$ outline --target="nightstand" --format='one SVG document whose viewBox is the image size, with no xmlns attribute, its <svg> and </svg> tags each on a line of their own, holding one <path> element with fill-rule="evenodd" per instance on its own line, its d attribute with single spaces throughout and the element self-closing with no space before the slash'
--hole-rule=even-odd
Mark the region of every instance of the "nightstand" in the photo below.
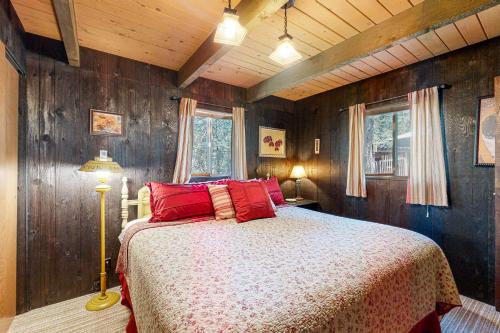
<svg viewBox="0 0 500 333">
<path fill-rule="evenodd" d="M 311 210 L 320 211 L 319 202 L 315 200 L 304 199 L 302 200 L 293 202 L 289 202 L 287 201 L 286 203 L 291 206 L 309 209 Z"/>
</svg>

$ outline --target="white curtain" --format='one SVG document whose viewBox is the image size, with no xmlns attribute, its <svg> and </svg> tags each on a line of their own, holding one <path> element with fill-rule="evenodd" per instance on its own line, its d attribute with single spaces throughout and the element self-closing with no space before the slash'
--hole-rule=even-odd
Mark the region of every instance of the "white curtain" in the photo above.
<svg viewBox="0 0 500 333">
<path fill-rule="evenodd" d="M 248 178 L 246 158 L 245 133 L 245 109 L 241 107 L 233 107 L 233 119 L 232 142 L 232 179 L 243 180 Z"/>
<path fill-rule="evenodd" d="M 348 167 L 347 180 L 346 195 L 366 198 L 366 186 L 364 168 L 364 160 L 363 156 L 364 146 L 365 103 L 357 104 L 349 107 L 349 152 Z"/>
<path fill-rule="evenodd" d="M 434 87 L 409 93 L 408 97 L 410 109 L 411 125 L 411 129 L 412 135 L 410 145 L 410 164 L 407 188 L 407 195 L 406 202 L 409 204 L 432 205 L 437 206 L 448 206 L 446 174 L 445 168 L 444 151 L 440 116 L 438 88 Z"/>
<path fill-rule="evenodd" d="M 173 182 L 180 184 L 189 182 L 191 174 L 192 153 L 193 135 L 193 121 L 196 109 L 197 101 L 189 98 L 182 98 L 180 102 L 179 111 L 179 117 L 178 142 L 176 163 L 174 171 Z"/>
</svg>

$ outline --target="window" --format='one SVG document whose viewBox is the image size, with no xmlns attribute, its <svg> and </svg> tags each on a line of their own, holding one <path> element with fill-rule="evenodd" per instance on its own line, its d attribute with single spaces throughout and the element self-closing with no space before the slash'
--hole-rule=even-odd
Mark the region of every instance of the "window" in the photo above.
<svg viewBox="0 0 500 333">
<path fill-rule="evenodd" d="M 402 110 L 402 111 L 371 114 L 368 110 L 365 122 L 365 175 L 383 175 L 408 176 L 410 141 L 411 135 L 409 110 Z"/>
<path fill-rule="evenodd" d="M 231 114 L 226 114 L 222 112 L 218 112 L 203 110 L 197 110 L 194 120 L 193 127 L 193 142 L 192 165 L 192 175 L 209 177 L 216 176 L 231 176 L 231 171 L 232 123 Z"/>
</svg>

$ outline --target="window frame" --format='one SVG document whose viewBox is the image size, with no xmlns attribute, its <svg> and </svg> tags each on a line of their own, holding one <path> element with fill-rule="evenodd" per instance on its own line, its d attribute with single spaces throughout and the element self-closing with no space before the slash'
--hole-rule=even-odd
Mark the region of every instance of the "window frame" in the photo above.
<svg viewBox="0 0 500 333">
<path fill-rule="evenodd" d="M 233 130 L 232 116 L 232 112 L 226 112 L 211 110 L 204 108 L 196 108 L 194 117 L 205 118 L 209 118 L 208 125 L 208 138 L 209 156 L 212 156 L 212 119 L 224 119 L 231 120 L 231 130 Z M 213 175 L 210 173 L 191 173 L 191 178 L 198 178 L 209 179 L 213 178 L 216 179 L 220 179 L 224 178 L 231 177 L 231 170 L 228 175 Z M 212 170 L 212 160 L 210 157 L 209 162 L 209 170 Z M 232 153 L 232 137 L 231 139 L 231 155 Z M 231 167 L 233 162 L 231 158 Z M 194 136 L 193 138 L 193 145 L 194 143 Z"/>
<path fill-rule="evenodd" d="M 407 97 L 406 96 L 400 97 L 390 100 L 373 104 L 366 107 L 365 120 L 365 125 L 368 117 L 389 113 L 393 113 L 392 118 L 392 156 L 393 164 L 391 173 L 366 173 L 366 164 L 364 167 L 365 177 L 373 179 L 407 179 L 409 175 L 403 176 L 396 175 L 396 171 L 398 166 L 398 162 L 396 158 L 396 145 L 398 129 L 397 118 L 397 113 L 408 110 L 410 109 Z M 363 150 L 366 149 L 366 142 L 363 148 Z M 364 151 L 363 152 L 363 158 L 365 158 Z"/>
</svg>

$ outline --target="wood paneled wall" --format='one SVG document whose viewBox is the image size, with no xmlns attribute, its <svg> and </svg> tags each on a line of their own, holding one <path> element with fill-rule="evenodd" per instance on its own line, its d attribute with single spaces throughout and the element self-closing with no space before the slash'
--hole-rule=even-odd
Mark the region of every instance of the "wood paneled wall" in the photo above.
<svg viewBox="0 0 500 333">
<path fill-rule="evenodd" d="M 14 57 L 16 61 L 23 70 L 25 66 L 25 52 L 23 40 L 24 32 L 20 21 L 9 0 L 0 0 L 0 41 L 2 41 L 6 47 Z"/>
<path fill-rule="evenodd" d="M 434 239 L 443 249 L 450 263 L 461 293 L 479 300 L 493 303 L 495 262 L 494 249 L 494 168 L 473 167 L 475 119 L 478 97 L 493 93 L 493 77 L 500 74 L 500 38 L 482 43 L 413 65 L 299 101 L 295 106 L 299 125 L 297 147 L 297 160 L 306 162 L 309 180 L 303 182 L 303 196 L 317 198 L 325 211 L 340 215 L 398 226 L 417 231 Z M 425 208 L 405 205 L 406 179 L 368 178 L 367 183 L 368 199 L 364 200 L 345 197 L 348 153 L 348 116 L 346 112 L 339 113 L 339 108 L 362 102 L 371 102 L 400 95 L 418 89 L 443 83 L 451 84 L 452 88 L 444 92 L 444 121 L 451 207 L 446 209 L 430 208 L 430 218 L 426 218 Z M 321 153 L 314 156 L 313 143 L 315 138 L 321 138 Z"/>
<path fill-rule="evenodd" d="M 202 102 L 227 106 L 242 105 L 245 100 L 245 90 L 240 88 L 200 78 L 184 91 L 176 88 L 176 73 L 154 66 L 83 48 L 81 50 L 81 68 L 70 67 L 65 61 L 62 43 L 30 35 L 26 40 L 27 48 L 27 74 L 26 159 L 26 244 L 27 251 L 19 260 L 27 269 L 20 278 L 25 280 L 23 303 L 18 305 L 21 311 L 68 299 L 90 292 L 94 281 L 98 279 L 99 253 L 98 197 L 94 190 L 96 183 L 94 176 L 77 172 L 80 165 L 98 154 L 99 149 L 107 149 L 110 156 L 122 166 L 129 181 L 129 191 L 134 194 L 147 180 L 171 181 L 176 157 L 178 116 L 178 102 L 171 100 L 170 96 L 189 96 Z M 251 174 L 255 175 L 260 162 L 255 158 L 257 141 L 254 120 L 258 118 L 261 125 L 287 128 L 292 139 L 294 128 L 293 105 L 276 98 L 258 105 L 248 105 L 247 123 L 253 123 L 248 129 L 248 158 L 253 164 Z M 119 248 L 117 237 L 120 231 L 120 177 L 116 177 L 110 182 L 113 187 L 107 205 L 107 256 L 111 258 L 114 269 Z M 124 114 L 125 135 L 121 137 L 90 136 L 89 131 L 89 108 L 99 109 Z M 269 108 L 271 117 L 263 118 Z M 117 282 L 115 275 L 111 280 L 112 285 Z M 288 152 L 293 155 L 293 144 Z"/>
<path fill-rule="evenodd" d="M 25 72 L 25 61 L 24 32 L 21 24 L 9 0 L 0 0 L 0 41 L 2 41 L 21 71 Z M 22 195 L 18 195 L 18 213 L 17 222 L 18 220 L 17 232 L 18 236 L 17 241 L 17 255 L 25 253 L 25 244 L 24 239 L 26 238 L 24 226 L 25 224 L 25 197 Z M 25 111 L 26 99 L 26 81 L 24 76 L 19 76 L 19 98 L 18 102 L 19 106 L 19 117 L 22 118 Z M 19 147 L 18 155 L 20 156 L 18 163 L 20 169 L 24 169 L 24 151 L 25 143 L 24 129 L 25 123 L 19 121 L 19 135 L 18 139 Z M 20 291 L 24 290 L 24 278 L 17 282 L 17 304 L 24 304 L 25 293 Z M 23 173 L 19 173 L 18 182 L 18 193 L 24 193 L 26 181 Z M 17 276 L 24 276 L 25 265 L 17 264 Z"/>
<path fill-rule="evenodd" d="M 2 187 L 0 194 L 0 234 L 2 238 L 0 245 L 0 332 L 6 332 L 16 312 L 16 277 L 17 201 L 18 154 L 18 103 L 19 75 L 5 57 L 5 46 L 0 41 L 0 183 Z"/>
<path fill-rule="evenodd" d="M 500 140 L 496 140 L 495 149 L 495 225 L 495 263 L 495 302 L 496 310 L 500 312 Z M 497 111 L 496 118 L 496 138 L 500 138 L 500 76 L 496 76 L 494 80 L 494 93 Z"/>
<path fill-rule="evenodd" d="M 296 119 L 294 111 L 294 102 L 272 96 L 258 102 L 247 105 L 246 120 L 246 134 L 247 162 L 249 178 L 265 178 L 268 172 L 272 176 L 276 176 L 281 185 L 285 197 L 294 197 L 295 191 L 294 183 L 288 178 L 293 167 L 294 158 L 296 153 Z M 286 159 L 258 157 L 259 126 L 264 126 L 282 129 L 286 129 Z"/>
</svg>

